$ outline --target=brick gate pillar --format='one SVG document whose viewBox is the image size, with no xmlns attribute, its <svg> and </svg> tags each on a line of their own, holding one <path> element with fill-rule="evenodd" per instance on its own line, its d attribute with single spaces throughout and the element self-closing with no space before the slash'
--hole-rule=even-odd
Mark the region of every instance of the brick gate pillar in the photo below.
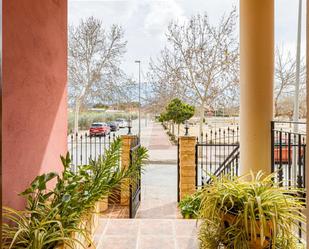
<svg viewBox="0 0 309 249">
<path fill-rule="evenodd" d="M 195 161 L 196 149 L 197 138 L 193 136 L 183 136 L 179 137 L 179 173 L 179 200 L 182 200 L 186 195 L 190 195 L 194 193 L 196 189 L 196 165 Z"/>
<path fill-rule="evenodd" d="M 129 167 L 130 163 L 130 152 L 131 146 L 134 140 L 136 140 L 136 135 L 125 135 L 121 136 L 122 143 L 121 156 L 121 166 L 122 168 L 126 168 Z M 125 179 L 121 184 L 120 189 L 120 204 L 123 205 L 129 205 L 129 193 L 130 195 L 129 186 L 129 179 Z"/>
</svg>

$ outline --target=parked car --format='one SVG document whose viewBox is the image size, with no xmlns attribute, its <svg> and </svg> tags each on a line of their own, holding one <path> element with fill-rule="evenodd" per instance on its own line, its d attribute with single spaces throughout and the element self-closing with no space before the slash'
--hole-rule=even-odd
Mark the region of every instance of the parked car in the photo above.
<svg viewBox="0 0 309 249">
<path fill-rule="evenodd" d="M 90 128 L 89 132 L 90 136 L 102 136 L 107 135 L 109 134 L 111 129 L 110 128 L 106 123 L 96 122 L 97 123 L 93 123 Z"/>
<path fill-rule="evenodd" d="M 119 129 L 119 124 L 116 122 L 109 122 L 108 125 L 110 127 L 110 131 L 118 131 Z"/>
<path fill-rule="evenodd" d="M 117 124 L 118 122 L 119 128 L 125 128 L 129 125 L 128 124 L 126 120 L 122 118 L 117 118 L 119 119 L 116 119 Z"/>
</svg>

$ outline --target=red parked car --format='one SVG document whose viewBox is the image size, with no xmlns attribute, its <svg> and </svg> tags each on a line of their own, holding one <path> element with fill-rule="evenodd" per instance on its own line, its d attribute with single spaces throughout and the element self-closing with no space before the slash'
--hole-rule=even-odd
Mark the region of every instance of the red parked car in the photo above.
<svg viewBox="0 0 309 249">
<path fill-rule="evenodd" d="M 110 128 L 106 123 L 102 123 L 96 122 L 98 123 L 93 123 L 90 128 L 89 132 L 90 136 L 101 136 L 108 135 L 110 132 Z"/>
</svg>

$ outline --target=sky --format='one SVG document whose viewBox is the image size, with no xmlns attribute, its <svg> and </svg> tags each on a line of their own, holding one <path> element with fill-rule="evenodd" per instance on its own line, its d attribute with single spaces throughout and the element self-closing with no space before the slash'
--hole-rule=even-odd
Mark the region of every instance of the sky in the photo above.
<svg viewBox="0 0 309 249">
<path fill-rule="evenodd" d="M 168 25 L 171 20 L 177 20 L 183 23 L 195 14 L 207 12 L 210 20 L 215 25 L 222 14 L 227 13 L 235 6 L 238 8 L 239 0 L 90 0 L 69 0 L 69 10 L 68 21 L 70 25 L 77 25 L 81 19 L 91 16 L 101 19 L 105 28 L 109 28 L 113 24 L 117 24 L 122 26 L 125 32 L 125 38 L 128 42 L 127 47 L 127 52 L 124 57 L 121 67 L 127 74 L 135 79 L 138 77 L 138 66 L 133 61 L 141 59 L 142 77 L 146 74 L 148 67 L 150 57 L 155 58 L 166 43 L 165 35 Z M 292 55 L 296 54 L 297 21 L 298 7 L 298 0 L 275 0 L 275 40 L 276 44 L 284 48 L 284 51 L 290 51 Z M 303 2 L 302 41 L 302 55 L 305 55 L 305 39 L 306 35 L 305 22 L 305 0 Z"/>
</svg>

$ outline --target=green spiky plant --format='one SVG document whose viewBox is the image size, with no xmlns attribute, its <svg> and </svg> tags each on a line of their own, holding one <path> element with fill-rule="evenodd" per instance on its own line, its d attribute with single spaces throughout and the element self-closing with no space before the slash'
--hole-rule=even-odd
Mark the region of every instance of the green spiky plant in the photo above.
<svg viewBox="0 0 309 249">
<path fill-rule="evenodd" d="M 76 239 L 72 238 L 72 233 L 80 233 L 84 236 L 86 240 L 89 240 L 88 231 L 80 226 L 81 219 L 90 212 L 96 202 L 109 194 L 113 188 L 117 186 L 125 179 L 137 180 L 144 161 L 148 158 L 147 151 L 144 147 L 138 148 L 136 152 L 136 160 L 127 168 L 122 168 L 120 164 L 121 148 L 121 140 L 117 138 L 105 152 L 105 154 L 96 161 L 92 160 L 89 165 L 85 165 L 79 166 L 78 172 L 71 172 L 70 167 L 71 163 L 69 154 L 61 158 L 64 168 L 63 174 L 59 175 L 56 173 L 49 173 L 38 176 L 25 191 L 20 194 L 27 199 L 26 212 L 20 212 L 12 209 L 8 209 L 2 214 L 7 222 L 2 228 L 3 233 L 2 240 L 3 248 L 21 248 L 38 249 L 53 248 L 58 245 L 65 244 L 72 248 Z M 48 182 L 56 180 L 56 184 L 53 190 L 47 189 Z"/>
<path fill-rule="evenodd" d="M 2 238 L 3 236 L 2 244 L 2 248 L 26 248 L 33 249 L 42 248 L 46 249 L 53 248 L 60 240 L 64 241 L 70 248 L 75 243 L 81 244 L 80 242 L 72 237 L 66 235 L 75 232 L 79 232 L 83 233 L 85 231 L 79 231 L 78 229 L 70 228 L 64 228 L 61 223 L 57 218 L 57 209 L 49 210 L 46 208 L 46 213 L 44 218 L 38 219 L 36 217 L 40 211 L 33 212 L 27 211 L 18 211 L 13 209 L 7 208 L 3 208 L 3 215 L 6 219 L 11 221 L 14 225 L 13 226 L 6 223 L 2 223 Z"/>
<path fill-rule="evenodd" d="M 198 191 L 194 193 L 194 194 L 186 196 L 179 202 L 178 206 L 183 217 L 184 218 L 194 218 L 194 219 L 198 217 L 199 209 L 200 211 L 201 198 L 200 191 Z"/>
<path fill-rule="evenodd" d="M 265 176 L 260 172 L 255 175 L 251 173 L 251 181 L 248 175 L 240 177 L 212 177 L 212 183 L 204 187 L 201 194 L 201 208 L 199 213 L 199 217 L 201 222 L 199 236 L 201 248 L 216 249 L 223 245 L 230 249 L 235 248 L 239 249 L 260 248 L 294 249 L 297 248 L 297 239 L 294 235 L 295 230 L 298 226 L 299 222 L 305 222 L 305 217 L 302 212 L 304 208 L 304 199 L 299 195 L 300 189 L 285 189 L 273 182 L 274 175 Z"/>
</svg>

